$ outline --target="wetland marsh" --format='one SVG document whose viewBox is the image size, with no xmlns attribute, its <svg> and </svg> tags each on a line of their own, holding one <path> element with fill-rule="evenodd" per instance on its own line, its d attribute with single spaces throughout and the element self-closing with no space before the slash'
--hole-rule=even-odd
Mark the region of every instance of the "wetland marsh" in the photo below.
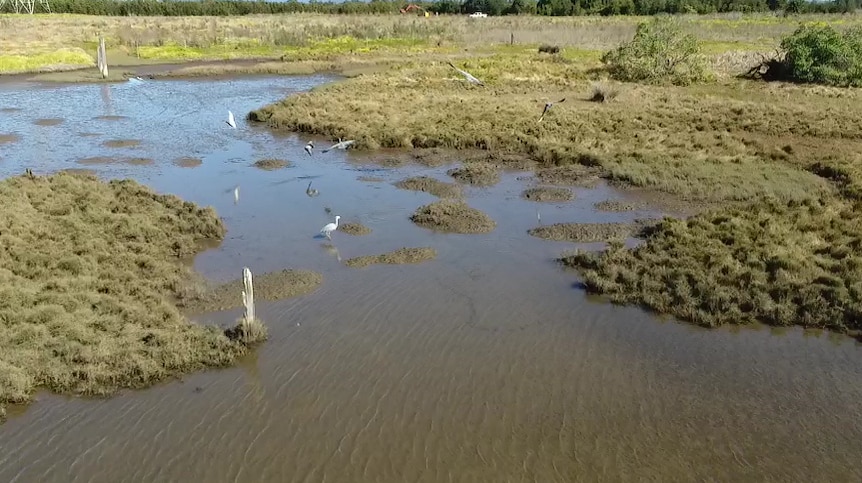
<svg viewBox="0 0 862 483">
<path fill-rule="evenodd" d="M 8 420 L 0 426 L 0 481 L 30 481 L 105 480 L 300 481 L 523 481 L 746 480 L 853 481 L 862 478 L 857 458 L 862 451 L 862 350 L 849 336 L 796 327 L 728 326 L 707 330 L 587 294 L 583 286 L 602 287 L 621 303 L 643 302 L 632 293 L 655 300 L 654 309 L 697 308 L 697 293 L 661 291 L 670 277 L 704 283 L 691 268 L 707 245 L 714 260 L 730 267 L 714 284 L 735 284 L 739 261 L 723 258 L 728 235 L 746 243 L 759 235 L 737 228 L 765 222 L 775 228 L 759 247 L 781 269 L 820 274 L 826 260 L 851 275 L 854 257 L 837 249 L 804 259 L 826 225 L 838 235 L 825 241 L 853 242 L 851 199 L 855 177 L 836 185 L 837 171 L 859 145 L 857 91 L 736 81 L 685 87 L 623 84 L 613 102 L 591 102 L 592 76 L 579 59 L 541 56 L 527 46 L 460 63 L 485 80 L 499 101 L 482 105 L 486 95 L 463 85 L 442 60 L 412 61 L 337 83 L 334 75 L 173 78 L 113 83 L 39 83 L 18 77 L 0 84 L 0 176 L 86 170 L 104 180 L 128 178 L 201 207 L 212 206 L 224 225 L 224 236 L 188 262 L 208 284 L 226 284 L 186 307 L 184 315 L 201 324 L 226 327 L 240 315 L 237 279 L 247 265 L 261 282 L 257 315 L 267 326 L 268 340 L 228 368 L 186 374 L 141 391 L 124 391 L 108 399 L 73 398 L 40 390 L 28 406 L 7 405 Z M 575 94 L 536 125 L 542 102 L 563 92 Z M 336 137 L 355 137 L 363 149 L 320 153 Z M 328 241 L 317 232 L 339 214 L 355 235 L 335 231 Z M 530 74 L 551 80 L 540 94 L 529 91 Z M 699 218 L 655 224 L 652 220 L 704 211 Z M 684 269 L 651 274 L 651 267 L 681 261 Z M 489 115 L 515 133 L 492 134 Z M 713 310 L 731 298 L 717 286 Z M 400 99 L 400 114 L 382 102 L 387 95 Z M 650 233 L 646 243 L 630 238 L 637 227 Z M 744 208 L 765 196 L 772 200 L 758 211 Z M 237 130 L 224 123 L 228 109 L 236 113 Z M 797 323 L 780 306 L 769 313 Z M 834 278 L 820 281 L 842 297 Z M 310 157 L 302 149 L 310 139 L 317 147 Z M 491 28 L 482 35 L 498 38 L 504 30 Z M 812 165 L 824 152 L 829 155 L 817 171 Z M 319 196 L 305 194 L 310 179 Z M 751 260 L 752 286 L 760 286 Z M 690 243 L 674 245 L 682 233 Z"/>
</svg>

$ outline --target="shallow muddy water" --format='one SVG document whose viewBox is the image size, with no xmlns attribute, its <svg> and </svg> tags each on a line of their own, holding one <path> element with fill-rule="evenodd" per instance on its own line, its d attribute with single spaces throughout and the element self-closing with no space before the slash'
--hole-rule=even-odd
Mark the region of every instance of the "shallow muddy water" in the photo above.
<svg viewBox="0 0 862 483">
<path fill-rule="evenodd" d="M 536 481 L 859 481 L 862 477 L 862 349 L 844 337 L 813 337 L 797 330 L 701 330 L 595 300 L 577 289 L 578 276 L 555 265 L 552 259 L 574 245 L 529 237 L 540 211 L 542 222 L 610 222 L 657 215 L 648 211 L 596 212 L 593 203 L 622 195 L 605 187 L 573 189 L 576 198 L 566 203 L 536 203 L 521 199 L 524 173 L 506 173 L 499 184 L 488 188 L 464 187 L 468 204 L 489 214 L 498 224 L 492 233 L 477 235 L 438 234 L 413 225 L 408 217 L 419 206 L 435 200 L 430 194 L 395 189 L 393 181 L 424 174 L 448 181 L 445 169 L 414 166 L 384 169 L 345 151 L 319 152 L 330 140 L 317 138 L 313 157 L 302 152 L 308 136 L 274 134 L 243 119 L 248 110 L 327 80 L 325 76 L 293 78 L 261 77 L 218 81 L 192 80 L 50 87 L 0 83 L 0 133 L 13 136 L 0 147 L 1 175 L 87 168 L 106 178 L 132 177 L 159 190 L 216 208 L 229 227 L 225 243 L 196 257 L 195 267 L 210 279 L 225 281 L 239 277 L 244 265 L 259 273 L 286 268 L 312 269 L 324 275 L 318 291 L 292 300 L 258 303 L 257 313 L 269 326 L 270 339 L 239 367 L 190 375 L 183 380 L 101 401 L 41 394 L 29 408 L 14 408 L 0 430 L 0 482 L 234 481 L 265 482 Z M 382 253 L 406 246 L 434 247 L 438 258 L 416 265 L 348 268 L 337 260 Z M 356 237 L 335 231 L 331 243 L 314 235 L 335 216 L 370 227 L 373 233 Z M 292 166 L 269 172 L 252 165 L 265 158 L 286 159 Z M 199 315 L 200 321 L 228 324 L 241 312 Z M 135 146 L 105 147 L 109 140 L 138 140 Z M 237 117 L 238 130 L 226 126 L 228 109 Z M 304 193 L 310 179 L 321 195 L 311 198 Z M 184 158 L 201 159 L 201 165 L 182 167 Z M 60 124 L 38 125 L 38 119 L 64 119 Z M 128 162 L 148 158 L 153 164 Z"/>
</svg>

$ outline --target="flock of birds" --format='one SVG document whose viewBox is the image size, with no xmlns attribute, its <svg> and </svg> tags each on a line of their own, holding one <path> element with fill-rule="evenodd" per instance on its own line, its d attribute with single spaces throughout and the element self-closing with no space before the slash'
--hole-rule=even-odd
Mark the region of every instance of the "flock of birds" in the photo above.
<svg viewBox="0 0 862 483">
<path fill-rule="evenodd" d="M 482 81 L 466 71 L 459 68 L 449 61 L 448 64 L 472 84 L 484 87 L 485 85 Z M 327 148 L 321 150 L 321 153 L 326 153 L 334 149 L 346 149 L 355 143 L 355 140 L 343 140 L 340 136 L 338 142 Z M 335 216 L 335 221 L 324 226 L 320 231 L 327 239 L 331 240 L 331 235 L 338 227 L 340 216 Z M 563 98 L 555 102 L 546 102 L 538 122 L 542 122 L 545 116 L 554 105 L 565 102 L 566 98 Z M 319 190 L 312 188 L 312 183 L 310 180 L 305 193 L 310 197 L 315 197 L 319 195 Z M 229 109 L 228 114 L 228 118 L 226 122 L 231 128 L 236 129 L 237 127 L 234 115 Z M 304 151 L 311 157 L 314 149 L 314 141 L 309 141 L 304 147 Z M 239 196 L 239 186 L 235 186 L 234 193 L 235 202 L 238 202 Z M 541 218 L 537 211 L 537 217 L 541 225 Z"/>
<path fill-rule="evenodd" d="M 321 153 L 326 153 L 334 149 L 346 149 L 355 143 L 355 140 L 344 140 L 340 137 L 338 142 L 328 148 L 321 150 Z M 331 240 L 331 236 L 332 232 L 336 231 L 338 227 L 340 216 L 335 216 L 335 222 L 325 225 L 320 231 L 327 239 Z M 319 195 L 319 190 L 312 188 L 312 181 L 309 181 L 306 191 L 307 196 L 311 197 L 315 197 Z M 228 119 L 225 121 L 231 128 L 236 129 L 237 127 L 234 115 L 229 109 L 228 114 Z M 314 148 L 313 139 L 305 145 L 304 150 L 310 157 Z M 239 186 L 234 187 L 234 196 L 235 204 L 239 199 Z"/>
</svg>

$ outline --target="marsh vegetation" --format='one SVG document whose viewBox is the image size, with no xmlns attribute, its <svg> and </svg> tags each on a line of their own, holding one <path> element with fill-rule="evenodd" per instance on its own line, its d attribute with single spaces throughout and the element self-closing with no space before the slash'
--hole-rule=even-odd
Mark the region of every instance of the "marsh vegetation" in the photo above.
<svg viewBox="0 0 862 483">
<path fill-rule="evenodd" d="M 375 264 L 416 264 L 435 259 L 437 254 L 435 249 L 428 247 L 408 248 L 404 247 L 394 251 L 378 255 L 374 255 L 362 256 L 349 259 L 344 262 L 348 267 L 360 268 L 369 266 Z"/>
<path fill-rule="evenodd" d="M 221 328 L 194 324 L 181 315 L 175 301 L 187 297 L 193 274 L 182 261 L 199 252 L 201 240 L 221 240 L 226 230 L 212 208 L 201 208 L 170 195 L 160 195 L 131 180 L 103 182 L 87 174 L 60 173 L 48 176 L 23 175 L 0 181 L 0 200 L 4 211 L 0 233 L 2 268 L 0 272 L 0 348 L 0 405 L 28 402 L 38 386 L 57 392 L 96 395 L 110 394 L 122 388 L 146 387 L 169 377 L 206 367 L 227 365 L 248 350 L 245 343 L 230 339 Z"/>
</svg>

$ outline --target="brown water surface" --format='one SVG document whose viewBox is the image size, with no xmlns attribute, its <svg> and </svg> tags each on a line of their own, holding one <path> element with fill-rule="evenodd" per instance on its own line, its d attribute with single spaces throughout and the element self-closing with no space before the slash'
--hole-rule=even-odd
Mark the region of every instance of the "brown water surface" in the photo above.
<svg viewBox="0 0 862 483">
<path fill-rule="evenodd" d="M 271 482 L 686 481 L 862 481 L 862 351 L 851 339 L 787 330 L 703 330 L 654 317 L 634 308 L 617 307 L 583 294 L 576 274 L 563 270 L 552 260 L 571 247 L 601 248 L 601 243 L 575 244 L 532 238 L 526 230 L 543 224 L 624 222 L 661 214 L 642 207 L 623 212 L 596 212 L 593 204 L 622 196 L 601 183 L 593 188 L 575 187 L 571 202 L 537 204 L 519 197 L 530 184 L 523 173 L 503 173 L 500 183 L 490 187 L 465 186 L 465 202 L 494 218 L 497 228 L 487 234 L 442 234 L 415 226 L 408 217 L 419 206 L 436 200 L 428 193 L 400 190 L 391 184 L 412 175 L 447 180 L 446 166 L 378 167 L 372 154 L 357 159 L 349 152 L 303 155 L 308 136 L 278 135 L 244 121 L 243 113 L 292 91 L 304 90 L 327 79 L 318 77 L 149 82 L 108 86 L 59 86 L 33 95 L 26 85 L 0 85 L 8 103 L 31 108 L 4 116 L 4 129 L 22 134 L 29 142 L 4 145 L 2 175 L 18 174 L 27 166 L 39 174 L 75 167 L 77 160 L 110 156 L 98 140 L 75 135 L 82 130 L 103 132 L 110 139 L 142 138 L 136 153 L 154 165 L 99 164 L 100 177 L 131 177 L 189 200 L 216 207 L 229 229 L 225 242 L 196 258 L 194 267 L 216 282 L 238 278 L 244 265 L 259 273 L 290 268 L 320 271 L 324 281 L 316 292 L 293 299 L 258 303 L 257 313 L 268 325 L 270 340 L 238 367 L 190 375 L 183 380 L 98 401 L 44 394 L 31 407 L 11 409 L 9 420 L 0 427 L 0 482 L 134 481 Z M 344 266 L 343 260 L 412 246 L 434 248 L 437 258 L 417 265 L 374 265 L 358 270 Z M 336 214 L 371 228 L 370 235 L 354 237 L 336 231 L 329 242 L 317 234 Z M 274 172 L 250 167 L 252 160 L 282 156 L 295 164 Z M 37 132 L 32 116 L 66 118 L 49 137 Z M 240 311 L 197 315 L 200 322 L 232 324 Z M 114 124 L 91 118 L 101 108 L 123 118 Z M 203 160 L 196 169 L 185 169 L 173 163 L 184 156 Z M 228 108 L 236 114 L 238 130 L 224 124 Z M 304 193 L 310 178 L 321 195 L 311 198 Z M 321 147 L 332 140 L 314 138 Z"/>
</svg>

